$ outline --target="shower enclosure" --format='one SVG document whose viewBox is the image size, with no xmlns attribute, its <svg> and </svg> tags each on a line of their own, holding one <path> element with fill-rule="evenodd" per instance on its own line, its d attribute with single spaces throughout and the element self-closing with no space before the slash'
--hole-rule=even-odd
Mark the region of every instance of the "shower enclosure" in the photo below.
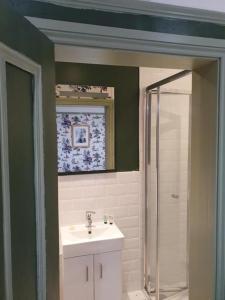
<svg viewBox="0 0 225 300">
<path fill-rule="evenodd" d="M 189 121 L 191 102 L 191 92 L 180 88 L 175 88 L 180 86 L 180 80 L 187 76 L 191 72 L 187 71 L 183 71 L 146 88 L 145 151 L 145 288 L 151 299 L 158 300 L 164 299 L 179 300 L 188 300 L 188 218 L 188 194 L 189 144 Z"/>
</svg>

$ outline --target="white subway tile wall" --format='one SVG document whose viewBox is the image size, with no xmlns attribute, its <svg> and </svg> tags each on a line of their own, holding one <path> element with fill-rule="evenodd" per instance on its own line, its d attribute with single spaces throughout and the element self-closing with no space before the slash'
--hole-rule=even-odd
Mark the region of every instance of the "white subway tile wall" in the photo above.
<svg viewBox="0 0 225 300">
<path fill-rule="evenodd" d="M 116 223 L 119 227 L 125 236 L 123 255 L 123 286 L 124 292 L 141 289 L 141 263 L 140 230 L 140 209 L 141 205 L 140 192 L 140 172 L 135 171 L 133 172 L 127 172 L 113 173 L 63 176 L 59 177 L 59 212 L 60 222 L 61 226 L 81 223 L 85 223 L 85 212 L 90 209 L 96 211 L 96 214 L 93 219 L 97 221 L 103 220 L 103 215 L 113 215 Z"/>
</svg>

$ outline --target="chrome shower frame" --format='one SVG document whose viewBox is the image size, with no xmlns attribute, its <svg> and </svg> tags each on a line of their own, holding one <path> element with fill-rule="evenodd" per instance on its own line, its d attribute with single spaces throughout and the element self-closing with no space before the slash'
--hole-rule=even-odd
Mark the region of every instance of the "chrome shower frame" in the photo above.
<svg viewBox="0 0 225 300">
<path fill-rule="evenodd" d="M 145 193 L 144 205 L 145 227 L 144 259 L 144 287 L 148 295 L 152 294 L 152 291 L 154 291 L 155 299 L 158 300 L 160 299 L 159 272 L 159 254 L 160 240 L 159 236 L 160 232 L 160 211 L 159 207 L 160 203 L 160 174 L 159 169 L 160 165 L 159 152 L 160 116 L 160 95 L 163 94 L 160 90 L 161 86 L 182 78 L 186 76 L 192 72 L 189 70 L 184 70 L 158 82 L 148 86 L 146 89 L 145 114 L 145 145 L 144 149 L 145 153 L 144 172 L 145 183 L 144 187 Z M 150 277 L 148 273 L 148 264 L 147 255 L 149 255 L 147 242 L 148 240 L 148 200 L 149 202 L 148 193 L 148 168 L 151 164 L 151 127 L 152 119 L 151 121 L 152 105 L 152 95 L 157 94 L 156 128 L 156 185 L 157 183 L 156 192 L 156 253 L 155 288 L 151 289 Z M 167 94 L 170 92 L 164 92 Z"/>
</svg>

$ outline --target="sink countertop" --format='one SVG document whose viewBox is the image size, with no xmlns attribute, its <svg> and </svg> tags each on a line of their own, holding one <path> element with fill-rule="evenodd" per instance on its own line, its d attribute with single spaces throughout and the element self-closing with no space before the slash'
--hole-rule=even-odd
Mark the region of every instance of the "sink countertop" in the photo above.
<svg viewBox="0 0 225 300">
<path fill-rule="evenodd" d="M 62 241 L 63 253 L 64 258 L 101 253 L 106 252 L 114 251 L 118 251 L 122 249 L 124 236 L 115 223 L 111 225 L 109 224 L 105 224 L 102 222 L 93 223 L 92 232 L 91 234 L 88 234 L 88 230 L 86 225 L 82 224 L 69 226 L 65 226 L 61 227 L 61 237 Z"/>
</svg>

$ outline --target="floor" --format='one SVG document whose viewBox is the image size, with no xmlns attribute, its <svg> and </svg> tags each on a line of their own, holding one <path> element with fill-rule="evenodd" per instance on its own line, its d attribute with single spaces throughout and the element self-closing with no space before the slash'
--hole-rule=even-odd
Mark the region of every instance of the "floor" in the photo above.
<svg viewBox="0 0 225 300">
<path fill-rule="evenodd" d="M 146 296 L 144 292 L 145 291 L 132 291 L 134 292 L 130 292 L 126 295 L 124 295 L 123 300 L 148 300 L 147 294 Z"/>
<path fill-rule="evenodd" d="M 179 292 L 178 294 L 165 298 L 167 300 L 187 300 L 189 299 L 188 294 L 188 290 L 184 290 L 186 291 Z"/>
<path fill-rule="evenodd" d="M 155 297 L 151 297 L 151 299 L 149 299 L 149 298 L 144 291 L 136 291 L 128 293 L 128 295 L 124 295 L 123 300 L 155 300 Z M 179 292 L 178 294 L 170 296 L 162 295 L 161 294 L 160 300 L 188 300 L 188 290 L 184 290 L 186 291 Z"/>
</svg>

